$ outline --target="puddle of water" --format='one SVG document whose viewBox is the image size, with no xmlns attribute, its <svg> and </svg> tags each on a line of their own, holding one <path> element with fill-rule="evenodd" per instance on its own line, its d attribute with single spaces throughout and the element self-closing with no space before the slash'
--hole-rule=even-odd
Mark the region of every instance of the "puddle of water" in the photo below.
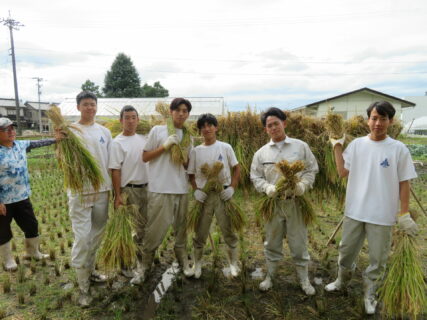
<svg viewBox="0 0 427 320">
<path fill-rule="evenodd" d="M 151 319 L 155 317 L 156 310 L 161 300 L 168 290 L 180 269 L 178 263 L 174 262 L 170 268 L 169 268 L 163 273 L 162 278 L 149 298 L 148 302 L 143 311 L 142 318 L 140 319 L 146 320 Z"/>
<path fill-rule="evenodd" d="M 251 274 L 251 278 L 255 280 L 263 280 L 264 278 L 264 271 L 263 273 L 262 268 L 256 268 Z"/>
</svg>

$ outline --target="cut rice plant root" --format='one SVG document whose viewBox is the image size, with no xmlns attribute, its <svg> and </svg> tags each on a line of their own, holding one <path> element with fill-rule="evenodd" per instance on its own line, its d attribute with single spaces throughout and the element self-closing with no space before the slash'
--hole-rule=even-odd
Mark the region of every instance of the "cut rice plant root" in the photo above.
<svg viewBox="0 0 427 320">
<path fill-rule="evenodd" d="M 325 124 L 326 130 L 328 131 L 329 137 L 335 139 L 339 139 L 343 137 L 344 133 L 344 123 L 342 115 L 335 113 L 330 112 L 326 115 Z"/>
</svg>

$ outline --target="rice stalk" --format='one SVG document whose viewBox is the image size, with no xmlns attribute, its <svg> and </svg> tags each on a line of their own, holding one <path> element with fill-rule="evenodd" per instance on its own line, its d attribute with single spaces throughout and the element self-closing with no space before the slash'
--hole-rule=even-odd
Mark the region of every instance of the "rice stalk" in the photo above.
<svg viewBox="0 0 427 320">
<path fill-rule="evenodd" d="M 240 232 L 242 231 L 244 226 L 245 226 L 245 215 L 242 209 L 238 204 L 233 198 L 232 198 L 227 201 L 224 202 L 225 210 L 226 215 L 230 218 L 231 227 L 234 232 Z"/>
<path fill-rule="evenodd" d="M 426 311 L 427 301 L 426 291 L 427 287 L 424 278 L 422 263 L 416 239 L 402 232 L 397 232 L 395 242 L 395 249 L 391 257 L 391 261 L 388 267 L 388 271 L 382 286 L 379 290 L 379 296 L 382 303 L 382 311 L 386 317 L 391 318 L 408 316 L 415 320 L 421 314 Z"/>
<path fill-rule="evenodd" d="M 63 117 L 60 110 L 57 106 L 52 105 L 48 112 L 49 119 L 53 122 L 55 129 L 61 130 L 66 137 L 56 143 L 56 156 L 59 166 L 63 171 L 65 187 L 71 189 L 73 192 L 81 194 L 84 190 L 92 187 L 96 193 L 100 188 L 104 180 L 98 163 L 92 155 L 87 149 L 82 141 L 72 130 L 81 131 L 78 127 L 68 124 Z"/>
<path fill-rule="evenodd" d="M 124 204 L 113 211 L 113 213 L 108 222 L 105 233 L 103 245 L 99 252 L 98 261 L 104 264 L 106 271 L 112 271 L 119 270 L 122 268 L 132 268 L 137 258 L 137 247 L 133 239 L 132 234 L 134 223 L 134 217 L 136 217 L 138 212 L 137 206 L 133 205 L 127 205 L 127 195 L 125 194 L 122 196 Z"/>
<path fill-rule="evenodd" d="M 344 133 L 344 126 L 343 119 L 342 115 L 330 112 L 327 113 L 325 120 L 325 126 L 330 138 L 335 139 L 339 139 L 343 137 Z"/>
</svg>

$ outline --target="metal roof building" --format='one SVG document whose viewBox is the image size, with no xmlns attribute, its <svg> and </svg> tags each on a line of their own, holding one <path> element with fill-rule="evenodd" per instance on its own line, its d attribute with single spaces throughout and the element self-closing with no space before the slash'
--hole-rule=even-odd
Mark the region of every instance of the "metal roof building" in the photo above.
<svg viewBox="0 0 427 320">
<path fill-rule="evenodd" d="M 98 117 L 118 117 L 122 107 L 126 105 L 131 105 L 137 109 L 140 116 L 144 116 L 159 115 L 155 110 L 155 106 L 157 102 L 164 102 L 169 103 L 176 97 L 167 97 L 165 98 L 99 98 L 97 114 Z M 197 118 L 200 114 L 207 113 L 211 113 L 215 115 L 224 115 L 227 111 L 225 106 L 223 97 L 183 97 L 190 101 L 192 105 L 192 109 L 190 114 L 190 118 Z M 74 119 L 80 116 L 79 110 L 77 110 L 75 98 L 67 98 L 59 104 L 62 114 L 69 119 Z"/>
</svg>

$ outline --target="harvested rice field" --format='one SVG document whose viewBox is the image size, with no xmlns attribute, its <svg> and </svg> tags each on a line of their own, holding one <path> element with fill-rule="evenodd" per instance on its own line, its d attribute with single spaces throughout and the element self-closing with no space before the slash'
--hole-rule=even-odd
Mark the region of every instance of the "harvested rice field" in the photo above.
<svg viewBox="0 0 427 320">
<path fill-rule="evenodd" d="M 116 275 L 104 285 L 94 285 L 93 292 L 95 299 L 92 307 L 85 309 L 76 306 L 76 280 L 74 272 L 70 265 L 70 254 L 73 238 L 62 174 L 54 158 L 53 147 L 44 147 L 30 153 L 28 163 L 31 175 L 32 201 L 39 223 L 42 251 L 49 254 L 50 258 L 43 262 L 23 260 L 23 234 L 14 222 L 13 253 L 19 265 L 18 271 L 13 273 L 0 271 L 0 319 L 220 319 L 364 319 L 362 272 L 367 265 L 367 246 L 363 247 L 353 279 L 345 293 L 328 293 L 323 290 L 324 285 L 335 279 L 340 231 L 330 246 L 325 245 L 342 216 L 339 201 L 325 193 L 310 195 L 317 218 L 309 230 L 309 251 L 312 259 L 309 269 L 310 279 L 316 290 L 316 295 L 309 297 L 304 295 L 298 284 L 294 267 L 286 243 L 284 247 L 285 259 L 281 262 L 273 289 L 266 293 L 259 291 L 258 286 L 265 272 L 262 231 L 256 222 L 255 204 L 259 197 L 248 185 L 237 192 L 236 199 L 244 210 L 248 223 L 241 235 L 240 243 L 241 277 L 232 280 L 227 277 L 225 244 L 214 222 L 211 231 L 212 240 L 205 245 L 203 273 L 199 280 L 184 277 L 174 269 L 173 236 L 169 234 L 157 253 L 154 267 L 147 280 L 142 287 L 133 287 L 122 275 Z M 420 231 L 418 238 L 419 251 L 425 278 L 427 274 L 427 218 L 419 208 L 415 200 L 411 197 L 411 208 L 417 212 Z M 419 177 L 413 184 L 413 189 L 423 206 L 427 208 L 427 162 L 422 159 L 417 167 Z M 384 319 L 379 306 L 376 314 L 367 319 Z M 417 319 L 427 319 L 427 305 L 423 313 Z M 187 241 L 191 249 L 191 235 Z M 103 266 L 99 263 L 98 267 L 102 272 Z M 427 144 L 424 140 L 415 143 Z M 240 148 L 251 147 L 243 144 Z"/>
</svg>

